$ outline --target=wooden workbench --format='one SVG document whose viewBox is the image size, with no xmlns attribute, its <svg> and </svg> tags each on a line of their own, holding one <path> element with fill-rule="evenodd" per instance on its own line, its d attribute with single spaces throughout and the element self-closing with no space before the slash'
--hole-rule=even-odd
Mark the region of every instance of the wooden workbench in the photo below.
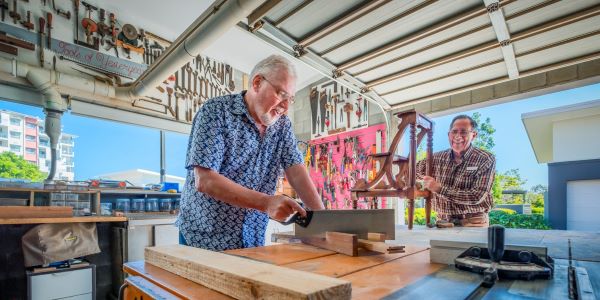
<svg viewBox="0 0 600 300">
<path fill-rule="evenodd" d="M 225 251 L 229 254 L 240 256 L 290 268 L 343 279 L 352 282 L 352 298 L 357 299 L 377 299 L 388 295 L 429 274 L 436 272 L 446 266 L 439 264 L 429 264 L 429 248 L 412 246 L 407 246 L 405 253 L 383 254 L 361 250 L 358 257 L 353 257 L 303 244 L 282 244 L 262 247 Z M 227 296 L 157 267 L 139 261 L 124 264 L 124 271 L 130 275 L 142 277 L 167 292 L 185 299 L 232 299 Z"/>
</svg>

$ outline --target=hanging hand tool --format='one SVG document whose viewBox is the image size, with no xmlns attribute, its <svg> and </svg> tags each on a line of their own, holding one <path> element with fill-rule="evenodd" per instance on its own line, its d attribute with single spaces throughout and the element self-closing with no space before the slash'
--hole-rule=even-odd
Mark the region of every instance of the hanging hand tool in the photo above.
<svg viewBox="0 0 600 300">
<path fill-rule="evenodd" d="M 353 110 L 353 105 L 351 103 L 346 103 L 343 107 L 345 113 L 346 111 L 347 121 L 347 127 L 349 131 L 351 127 L 350 120 L 350 114 Z"/>
<path fill-rule="evenodd" d="M 357 123 L 360 122 L 362 113 L 362 109 L 360 103 L 356 103 L 357 107 L 356 116 L 357 114 L 357 121 L 358 119 Z"/>
<path fill-rule="evenodd" d="M 363 119 L 365 121 L 367 121 L 368 111 L 368 102 L 365 98 L 364 100 L 364 102 L 363 106 L 364 104 L 363 115 L 364 116 Z"/>
<path fill-rule="evenodd" d="M 59 15 L 67 19 L 68 20 L 70 20 L 71 15 L 70 11 L 66 11 L 61 9 L 57 9 L 55 4 L 55 0 L 52 0 L 52 5 L 53 9 L 57 15 Z"/>
<path fill-rule="evenodd" d="M 75 41 L 77 45 L 79 41 L 79 22 L 78 17 L 79 19 L 79 14 L 80 0 L 74 0 L 74 4 L 75 22 L 76 27 L 75 30 Z"/>
<path fill-rule="evenodd" d="M 19 47 L 33 51 L 35 50 L 35 44 L 22 40 L 12 37 L 8 36 L 4 33 L 0 33 L 0 42 L 6 44 Z"/>
<path fill-rule="evenodd" d="M 97 23 L 98 29 L 98 33 L 100 36 L 100 44 L 104 46 L 104 40 L 105 36 L 110 35 L 111 31 L 110 27 L 105 23 L 106 17 L 106 13 L 104 9 L 100 9 L 99 14 L 99 20 L 101 20 Z"/>
<path fill-rule="evenodd" d="M 27 11 L 27 20 L 24 20 L 20 22 L 23 26 L 29 30 L 33 30 L 34 29 L 34 25 L 35 24 L 31 23 L 31 12 L 29 11 Z"/>
<path fill-rule="evenodd" d="M 190 95 L 192 92 L 191 80 L 192 76 L 192 69 L 189 63 L 187 64 L 186 65 L 186 71 L 188 74 L 187 78 L 188 78 L 187 90 Z"/>
<path fill-rule="evenodd" d="M 13 0 L 13 10 L 12 10 L 9 12 L 9 16 L 13 19 L 13 23 L 16 24 L 17 24 L 18 21 L 20 21 L 21 17 L 19 13 L 17 11 L 17 0 Z"/>
<path fill-rule="evenodd" d="M 40 33 L 39 40 L 39 45 L 40 55 L 39 53 L 40 64 L 43 69 L 44 65 L 44 44 L 43 46 L 44 34 L 45 20 L 43 17 L 39 17 L 38 22 L 39 20 L 39 35 Z"/>
<path fill-rule="evenodd" d="M 8 0 L 0 0 L 1 19 L 1 21 L 5 22 L 5 11 L 9 10 Z"/>
<path fill-rule="evenodd" d="M 53 28 L 52 25 L 53 17 L 52 13 L 48 12 L 47 12 L 46 16 L 47 26 L 48 35 L 47 36 L 47 44 L 50 48 L 51 42 L 51 29 Z"/>
<path fill-rule="evenodd" d="M 198 71 L 194 71 L 192 74 L 194 75 L 194 85 L 193 92 L 194 96 L 198 96 L 199 95 L 197 91 L 198 79 L 198 75 L 199 75 Z"/>
<path fill-rule="evenodd" d="M 172 107 L 172 96 L 174 92 L 173 88 L 169 87 L 166 88 L 166 89 L 168 97 L 168 111 L 173 115 L 171 116 L 175 117 L 175 112 Z"/>
<path fill-rule="evenodd" d="M 86 37 L 86 43 L 90 45 L 94 45 L 93 33 L 98 31 L 98 28 L 97 23 L 90 18 L 83 18 L 81 22 L 81 24 L 84 29 L 84 30 Z"/>
<path fill-rule="evenodd" d="M 8 45 L 0 43 L 0 51 L 6 53 L 13 55 L 18 55 L 18 48 Z"/>
</svg>

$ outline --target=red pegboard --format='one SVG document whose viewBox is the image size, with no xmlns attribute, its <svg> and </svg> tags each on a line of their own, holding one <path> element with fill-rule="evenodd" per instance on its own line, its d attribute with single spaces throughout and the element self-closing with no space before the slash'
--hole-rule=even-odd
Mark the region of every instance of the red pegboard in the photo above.
<svg viewBox="0 0 600 300">
<path fill-rule="evenodd" d="M 309 174 L 328 209 L 352 209 L 350 190 L 357 178 L 372 178 L 376 172 L 375 168 L 368 156 L 375 152 L 375 148 L 377 132 L 381 132 L 381 140 L 382 152 L 386 151 L 385 123 L 345 133 L 338 134 L 309 141 L 308 146 L 309 155 L 305 156 L 305 162 L 308 168 Z M 369 208 L 365 200 L 359 199 L 358 208 Z M 379 207 L 385 207 L 386 198 L 378 198 Z"/>
</svg>

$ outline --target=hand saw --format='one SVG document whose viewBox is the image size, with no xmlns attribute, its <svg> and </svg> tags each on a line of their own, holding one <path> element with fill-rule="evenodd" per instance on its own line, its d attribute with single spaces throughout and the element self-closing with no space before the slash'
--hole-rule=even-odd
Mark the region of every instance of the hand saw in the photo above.
<svg viewBox="0 0 600 300">
<path fill-rule="evenodd" d="M 385 233 L 388 239 L 395 239 L 395 232 L 394 209 L 374 209 L 372 210 L 320 210 L 311 212 L 310 219 L 300 224 L 294 221 L 295 225 L 295 237 L 305 237 L 322 235 L 326 232 L 336 232 L 356 234 L 360 239 L 368 239 L 368 232 L 375 233 Z"/>
</svg>

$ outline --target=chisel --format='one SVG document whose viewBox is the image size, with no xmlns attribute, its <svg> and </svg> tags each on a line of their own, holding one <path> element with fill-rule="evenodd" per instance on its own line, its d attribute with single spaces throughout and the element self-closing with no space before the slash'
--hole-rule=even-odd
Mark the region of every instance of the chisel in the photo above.
<svg viewBox="0 0 600 300">
<path fill-rule="evenodd" d="M 44 36 L 45 20 L 43 17 L 39 17 L 39 31 L 40 35 L 39 40 L 40 55 L 39 57 L 41 66 L 44 67 L 44 43 L 43 45 Z"/>
</svg>

